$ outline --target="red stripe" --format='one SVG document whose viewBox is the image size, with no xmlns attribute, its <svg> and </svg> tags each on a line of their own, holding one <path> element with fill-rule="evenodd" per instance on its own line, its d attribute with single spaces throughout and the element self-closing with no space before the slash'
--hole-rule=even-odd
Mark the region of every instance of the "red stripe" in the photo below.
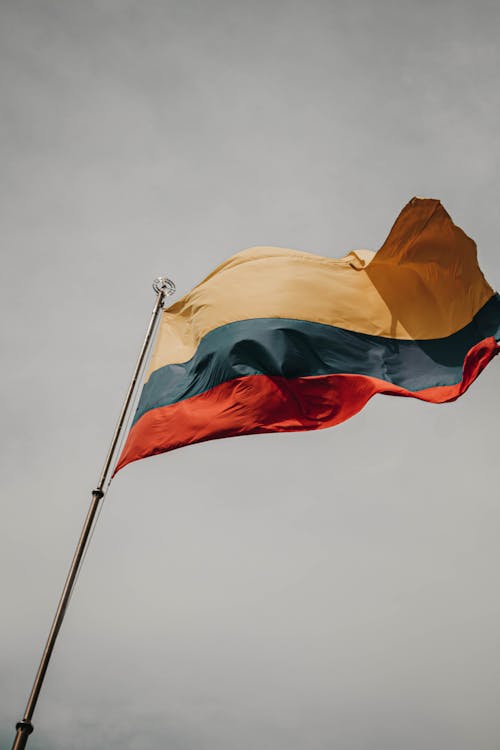
<svg viewBox="0 0 500 750">
<path fill-rule="evenodd" d="M 114 473 L 131 462 L 190 444 L 218 438 L 257 433 L 311 430 L 330 427 L 346 420 L 361 410 L 371 397 L 378 393 L 417 398 L 428 402 L 439 403 L 455 400 L 463 393 L 500 349 L 494 338 L 490 337 L 477 344 L 469 351 L 464 363 L 462 382 L 454 385 L 435 387 L 413 392 L 379 379 L 363 375 L 339 374 L 289 379 L 259 375 L 242 377 L 219 385 L 204 393 L 176 403 L 149 411 L 138 420 L 130 431 Z"/>
</svg>

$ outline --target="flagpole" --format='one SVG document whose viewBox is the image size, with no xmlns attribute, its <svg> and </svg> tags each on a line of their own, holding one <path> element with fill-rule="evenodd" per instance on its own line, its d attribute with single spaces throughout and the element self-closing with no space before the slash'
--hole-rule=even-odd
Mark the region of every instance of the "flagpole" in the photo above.
<svg viewBox="0 0 500 750">
<path fill-rule="evenodd" d="M 122 408 L 116 426 L 97 486 L 92 492 L 91 502 L 85 521 L 68 573 L 37 672 L 22 720 L 16 724 L 16 736 L 11 750 L 25 750 L 29 735 L 33 732 L 32 719 L 54 647 L 85 553 L 98 512 L 110 482 L 108 478 L 118 444 L 132 403 L 136 388 L 165 298 L 175 292 L 175 284 L 167 277 L 158 277 L 152 285 L 157 295 L 146 334 Z"/>
</svg>

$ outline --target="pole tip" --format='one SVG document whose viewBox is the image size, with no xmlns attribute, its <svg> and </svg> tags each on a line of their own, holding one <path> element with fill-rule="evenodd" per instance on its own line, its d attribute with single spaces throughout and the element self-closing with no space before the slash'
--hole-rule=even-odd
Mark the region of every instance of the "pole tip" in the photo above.
<svg viewBox="0 0 500 750">
<path fill-rule="evenodd" d="M 152 285 L 154 290 L 157 294 L 161 293 L 165 296 L 170 296 L 174 294 L 176 290 L 175 283 L 170 279 L 166 277 L 157 277 L 154 281 Z"/>
</svg>

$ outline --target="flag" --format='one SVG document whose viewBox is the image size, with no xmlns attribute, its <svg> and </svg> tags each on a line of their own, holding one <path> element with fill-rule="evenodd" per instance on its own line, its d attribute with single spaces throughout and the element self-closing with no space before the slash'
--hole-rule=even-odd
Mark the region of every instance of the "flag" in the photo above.
<svg viewBox="0 0 500 750">
<path fill-rule="evenodd" d="M 412 397 L 435 403 L 451 401 L 462 395 L 500 348 L 500 298 L 487 283 L 477 263 L 476 245 L 453 221 L 438 200 L 414 198 L 403 208 L 382 247 L 376 253 L 366 250 L 352 251 L 339 260 L 277 247 L 254 247 L 229 258 L 188 294 L 164 311 L 138 408 L 115 471 L 133 461 L 201 441 L 244 434 L 310 430 L 333 426 L 353 416 L 377 393 Z"/>
</svg>

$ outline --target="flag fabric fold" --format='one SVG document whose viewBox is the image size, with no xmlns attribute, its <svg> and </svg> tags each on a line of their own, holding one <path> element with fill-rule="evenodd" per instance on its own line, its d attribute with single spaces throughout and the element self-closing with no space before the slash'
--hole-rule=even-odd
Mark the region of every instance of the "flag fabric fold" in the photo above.
<svg viewBox="0 0 500 750">
<path fill-rule="evenodd" d="M 136 414 L 115 472 L 132 461 L 201 441 L 244 434 L 318 429 L 335 425 L 354 415 L 377 393 L 414 397 L 437 404 L 459 398 L 500 349 L 500 296 L 488 285 L 478 265 L 475 243 L 454 223 L 438 200 L 413 198 L 401 212 L 379 252 L 355 251 L 338 260 L 283 248 L 257 247 L 235 254 L 183 298 L 164 311 Z"/>
</svg>

